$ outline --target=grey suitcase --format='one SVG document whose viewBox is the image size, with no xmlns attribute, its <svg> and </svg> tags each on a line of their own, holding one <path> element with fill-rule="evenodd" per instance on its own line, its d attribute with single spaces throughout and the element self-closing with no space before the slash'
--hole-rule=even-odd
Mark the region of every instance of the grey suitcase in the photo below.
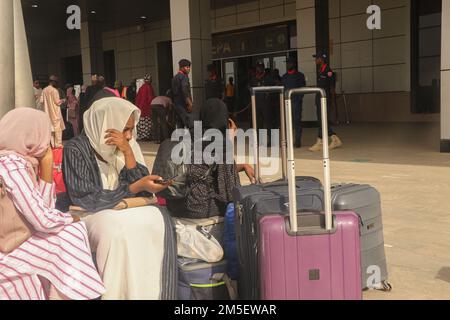
<svg viewBox="0 0 450 320">
<path fill-rule="evenodd" d="M 392 290 L 392 286 L 387 282 L 388 278 L 387 262 L 385 252 L 382 217 L 381 200 L 379 192 L 370 185 L 346 184 L 332 185 L 332 205 L 334 211 L 352 211 L 359 215 L 360 219 L 361 251 L 362 289 L 372 288 L 388 292 Z"/>
</svg>

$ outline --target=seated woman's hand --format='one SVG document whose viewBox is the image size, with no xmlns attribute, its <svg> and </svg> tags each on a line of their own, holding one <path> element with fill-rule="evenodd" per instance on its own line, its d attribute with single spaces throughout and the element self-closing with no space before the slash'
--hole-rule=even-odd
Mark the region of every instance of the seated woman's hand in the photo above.
<svg viewBox="0 0 450 320">
<path fill-rule="evenodd" d="M 122 153 L 126 154 L 133 151 L 132 150 L 132 149 L 129 143 L 129 142 L 122 132 L 121 132 L 117 130 L 111 129 L 106 131 L 106 133 L 105 140 L 106 138 L 105 144 L 111 146 L 116 146 Z"/>
<path fill-rule="evenodd" d="M 42 165 L 51 165 L 49 166 L 53 167 L 53 151 L 51 147 L 50 145 L 44 155 L 40 158 L 38 158 L 39 163 Z"/>
<path fill-rule="evenodd" d="M 53 158 L 53 152 L 51 147 L 49 145 L 49 147 L 46 152 L 42 157 L 38 159 L 39 163 L 39 175 L 41 179 L 48 183 L 53 183 L 53 165 L 54 167 Z"/>
<path fill-rule="evenodd" d="M 232 119 L 228 119 L 228 123 L 229 135 L 230 135 L 229 137 L 233 142 L 237 132 L 238 128 L 236 124 Z"/>
<path fill-rule="evenodd" d="M 252 184 L 256 184 L 257 183 L 255 175 L 255 172 L 252 166 L 249 165 L 245 165 L 244 168 L 246 174 Z"/>
</svg>

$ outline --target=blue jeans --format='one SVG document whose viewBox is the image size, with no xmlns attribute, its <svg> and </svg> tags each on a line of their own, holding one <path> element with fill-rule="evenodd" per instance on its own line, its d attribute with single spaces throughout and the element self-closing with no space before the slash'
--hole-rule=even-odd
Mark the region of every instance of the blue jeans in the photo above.
<svg viewBox="0 0 450 320">
<path fill-rule="evenodd" d="M 194 119 L 192 115 L 193 114 L 188 113 L 185 106 L 179 105 L 175 105 L 175 110 L 181 123 L 179 125 L 188 129 L 193 129 L 194 127 Z"/>
</svg>

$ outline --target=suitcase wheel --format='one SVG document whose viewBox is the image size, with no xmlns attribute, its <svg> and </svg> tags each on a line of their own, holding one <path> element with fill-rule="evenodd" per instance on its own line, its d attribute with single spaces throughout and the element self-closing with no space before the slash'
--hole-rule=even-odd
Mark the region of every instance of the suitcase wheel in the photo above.
<svg viewBox="0 0 450 320">
<path fill-rule="evenodd" d="M 383 281 L 381 284 L 381 288 L 377 289 L 378 291 L 387 292 L 391 292 L 393 288 L 392 289 L 392 285 L 388 282 L 387 281 Z"/>
</svg>

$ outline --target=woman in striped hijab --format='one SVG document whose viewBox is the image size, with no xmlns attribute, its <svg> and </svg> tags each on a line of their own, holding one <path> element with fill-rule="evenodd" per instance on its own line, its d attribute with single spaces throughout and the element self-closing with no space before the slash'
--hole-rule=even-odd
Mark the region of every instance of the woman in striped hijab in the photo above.
<svg viewBox="0 0 450 320">
<path fill-rule="evenodd" d="M 0 252 L 0 299 L 25 300 L 66 299 L 89 300 L 98 298 L 105 290 L 92 260 L 85 224 L 77 218 L 54 209 L 55 203 L 55 186 L 53 182 L 53 155 L 50 147 L 51 129 L 49 118 L 44 112 L 28 108 L 20 108 L 9 112 L 0 121 L 0 187 L 3 197 L 9 197 L 32 232 L 30 238 L 8 253 Z M 1 216 L 5 214 L 0 202 L 0 220 L 5 223 Z M 7 241 L 0 236 L 0 242 Z"/>
</svg>

